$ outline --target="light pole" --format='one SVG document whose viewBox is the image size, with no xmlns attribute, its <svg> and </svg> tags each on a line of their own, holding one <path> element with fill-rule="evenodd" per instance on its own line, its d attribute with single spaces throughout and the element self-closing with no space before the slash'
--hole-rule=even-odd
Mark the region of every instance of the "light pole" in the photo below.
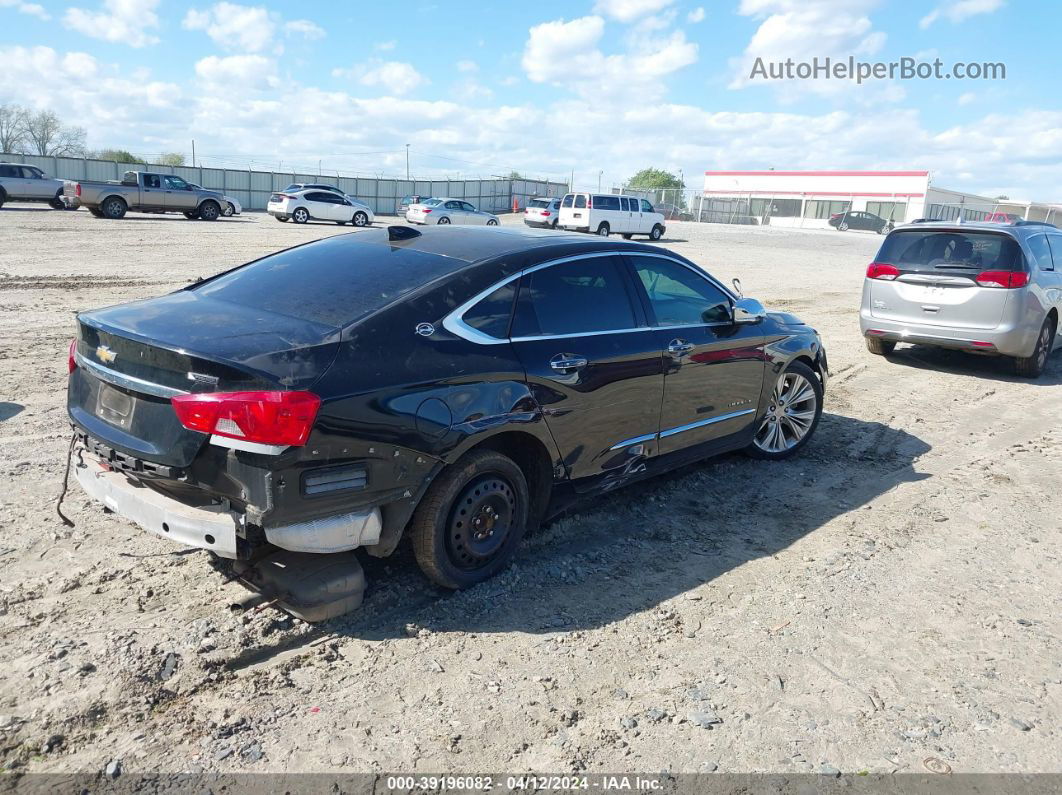
<svg viewBox="0 0 1062 795">
<path fill-rule="evenodd" d="M 602 181 L 603 171 L 602 169 L 600 172 L 599 170 L 598 183 L 598 192 L 600 193 L 602 189 L 601 185 Z"/>
<path fill-rule="evenodd" d="M 406 178 L 407 182 L 410 178 L 409 161 L 409 153 L 410 143 L 405 144 L 406 166 Z"/>
</svg>

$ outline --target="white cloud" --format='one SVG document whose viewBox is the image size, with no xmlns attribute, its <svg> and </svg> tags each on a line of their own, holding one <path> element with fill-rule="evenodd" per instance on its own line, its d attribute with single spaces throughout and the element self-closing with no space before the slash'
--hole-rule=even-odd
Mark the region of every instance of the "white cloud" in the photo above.
<svg viewBox="0 0 1062 795">
<path fill-rule="evenodd" d="M 430 82 L 409 63 L 394 61 L 384 61 L 380 59 L 371 59 L 368 63 L 357 65 L 350 69 L 334 69 L 332 73 L 333 77 L 355 79 L 362 85 L 372 87 L 381 87 L 392 95 L 399 96 L 410 92 Z"/>
<path fill-rule="evenodd" d="M 44 21 L 48 21 L 52 18 L 43 7 L 37 3 L 25 2 L 22 0 L 0 0 L 0 8 L 15 8 L 18 12 L 29 15 L 35 16 Z"/>
<path fill-rule="evenodd" d="M 220 2 L 205 10 L 189 9 L 182 23 L 185 29 L 204 31 L 213 41 L 224 49 L 248 52 L 262 52 L 272 45 L 276 29 L 276 22 L 265 7 L 245 6 L 227 2 Z"/>
<path fill-rule="evenodd" d="M 309 40 L 316 40 L 322 38 L 326 35 L 325 30 L 311 21 L 303 19 L 299 19 L 286 22 L 284 26 L 285 30 L 289 35 L 300 35 Z"/>
<path fill-rule="evenodd" d="M 922 29 L 928 28 L 942 17 L 955 25 L 972 16 L 994 12 L 1004 5 L 1004 0 L 953 0 L 939 6 L 921 19 L 919 24 Z"/>
<path fill-rule="evenodd" d="M 389 40 L 385 41 L 379 42 L 373 46 L 376 51 L 389 51 L 393 50 L 396 46 L 397 42 L 394 40 Z"/>
<path fill-rule="evenodd" d="M 480 68 L 476 62 L 469 60 L 461 60 L 457 62 L 456 66 L 459 72 L 466 73 L 476 73 Z"/>
<path fill-rule="evenodd" d="M 157 43 L 160 39 L 149 32 L 159 27 L 159 20 L 156 11 L 158 0 L 104 0 L 100 11 L 92 11 L 76 7 L 68 8 L 63 18 L 64 25 L 85 35 L 110 42 L 121 43 L 137 48 Z"/>
<path fill-rule="evenodd" d="M 594 11 L 624 23 L 631 22 L 639 18 L 662 10 L 671 4 L 674 0 L 597 0 Z"/>
<path fill-rule="evenodd" d="M 605 22 L 600 16 L 588 16 L 569 21 L 557 20 L 531 27 L 522 59 L 522 66 L 531 82 L 558 84 L 586 96 L 653 96 L 661 94 L 664 89 L 662 78 L 697 61 L 698 46 L 686 40 L 685 35 L 678 30 L 665 37 L 642 35 L 625 53 L 606 55 L 597 47 L 603 34 Z"/>
<path fill-rule="evenodd" d="M 260 89 L 276 87 L 279 81 L 276 75 L 275 59 L 261 55 L 245 54 L 225 57 L 208 56 L 195 63 L 195 73 L 200 79 L 202 86 L 224 93 L 231 90 L 230 86 L 236 83 L 245 88 Z"/>
<path fill-rule="evenodd" d="M 736 73 L 729 87 L 742 88 L 754 82 L 748 78 L 758 57 L 765 63 L 785 61 L 790 58 L 797 62 L 809 62 L 816 57 L 821 60 L 828 56 L 835 60 L 850 56 L 863 57 L 874 55 L 884 46 L 886 34 L 874 29 L 868 14 L 880 0 L 742 0 L 738 13 L 758 19 L 760 23 L 741 56 L 731 61 Z M 840 81 L 823 79 L 792 82 L 772 81 L 772 85 L 792 96 L 794 87 L 819 93 L 834 93 L 852 87 Z"/>
<path fill-rule="evenodd" d="M 687 15 L 687 21 L 690 23 L 695 24 L 704 20 L 706 16 L 706 10 L 702 7 L 698 6 L 692 10 Z"/>
<path fill-rule="evenodd" d="M 965 92 L 958 97 L 957 102 L 958 105 L 963 106 L 973 104 L 978 98 L 977 94 L 973 92 Z"/>
</svg>

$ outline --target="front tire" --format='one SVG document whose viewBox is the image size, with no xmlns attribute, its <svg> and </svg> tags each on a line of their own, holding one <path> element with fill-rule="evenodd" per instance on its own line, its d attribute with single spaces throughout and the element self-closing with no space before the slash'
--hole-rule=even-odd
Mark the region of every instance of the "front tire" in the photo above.
<svg viewBox="0 0 1062 795">
<path fill-rule="evenodd" d="M 1037 378 L 1043 373 L 1052 350 L 1056 328 L 1055 318 L 1049 317 L 1044 322 L 1037 338 L 1037 342 L 1031 357 L 1016 357 L 1014 361 L 1015 373 L 1021 377 L 1030 378 Z"/>
<path fill-rule="evenodd" d="M 309 218 L 309 213 L 304 207 L 298 207 L 291 213 L 291 219 L 297 224 L 304 224 L 308 222 Z"/>
<path fill-rule="evenodd" d="M 893 353 L 897 342 L 882 339 L 878 337 L 866 336 L 864 338 L 866 346 L 869 352 L 875 355 L 883 356 L 887 356 Z"/>
<path fill-rule="evenodd" d="M 608 223 L 601 223 L 598 228 L 596 233 L 598 236 L 607 237 L 610 235 L 610 228 Z"/>
<path fill-rule="evenodd" d="M 109 197 L 100 208 L 104 217 L 114 220 L 122 219 L 125 215 L 128 209 L 126 202 L 121 197 Z"/>
<path fill-rule="evenodd" d="M 814 371 L 803 362 L 793 361 L 778 377 L 766 413 L 762 419 L 752 442 L 744 451 L 752 457 L 769 460 L 781 460 L 793 456 L 807 443 L 814 433 L 821 416 L 823 400 L 823 387 Z"/>
<path fill-rule="evenodd" d="M 210 221 L 216 221 L 221 214 L 221 208 L 216 202 L 209 200 L 201 205 L 198 211 L 198 217 L 203 220 Z"/>
<path fill-rule="evenodd" d="M 473 450 L 443 471 L 429 487 L 413 515 L 410 525 L 415 556 L 419 565 L 429 579 L 446 588 L 463 589 L 489 579 L 509 564 L 520 545 L 529 518 L 529 493 L 523 471 L 508 457 L 490 450 Z"/>
<path fill-rule="evenodd" d="M 231 203 L 227 203 L 223 213 L 224 217 L 232 217 L 235 213 L 235 207 Z"/>
<path fill-rule="evenodd" d="M 362 211 L 358 211 L 353 215 L 352 222 L 355 227 L 363 227 L 368 225 L 368 217 L 366 213 Z"/>
</svg>

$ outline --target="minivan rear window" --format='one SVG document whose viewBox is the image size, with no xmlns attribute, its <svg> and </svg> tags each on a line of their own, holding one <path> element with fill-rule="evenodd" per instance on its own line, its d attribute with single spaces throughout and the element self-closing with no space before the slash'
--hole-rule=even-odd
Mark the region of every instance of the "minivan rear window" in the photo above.
<svg viewBox="0 0 1062 795">
<path fill-rule="evenodd" d="M 1024 261 L 1021 249 L 1017 242 L 1008 235 L 983 232 L 967 232 L 955 230 L 905 230 L 894 232 L 888 236 L 874 261 L 895 265 L 901 271 L 916 272 L 958 270 L 996 270 L 1017 271 L 1024 270 Z"/>
</svg>

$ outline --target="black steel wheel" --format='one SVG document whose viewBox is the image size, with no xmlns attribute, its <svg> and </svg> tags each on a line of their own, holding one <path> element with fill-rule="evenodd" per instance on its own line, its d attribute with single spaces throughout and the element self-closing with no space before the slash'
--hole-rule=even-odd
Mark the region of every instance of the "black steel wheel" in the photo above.
<svg viewBox="0 0 1062 795">
<path fill-rule="evenodd" d="M 529 513 L 529 498 L 526 480 L 520 468 L 508 457 L 490 450 L 474 450 L 442 472 L 431 485 L 410 520 L 415 556 L 424 573 L 437 584 L 454 589 L 466 588 L 490 578 L 508 565 L 518 548 L 526 529 Z"/>
</svg>

